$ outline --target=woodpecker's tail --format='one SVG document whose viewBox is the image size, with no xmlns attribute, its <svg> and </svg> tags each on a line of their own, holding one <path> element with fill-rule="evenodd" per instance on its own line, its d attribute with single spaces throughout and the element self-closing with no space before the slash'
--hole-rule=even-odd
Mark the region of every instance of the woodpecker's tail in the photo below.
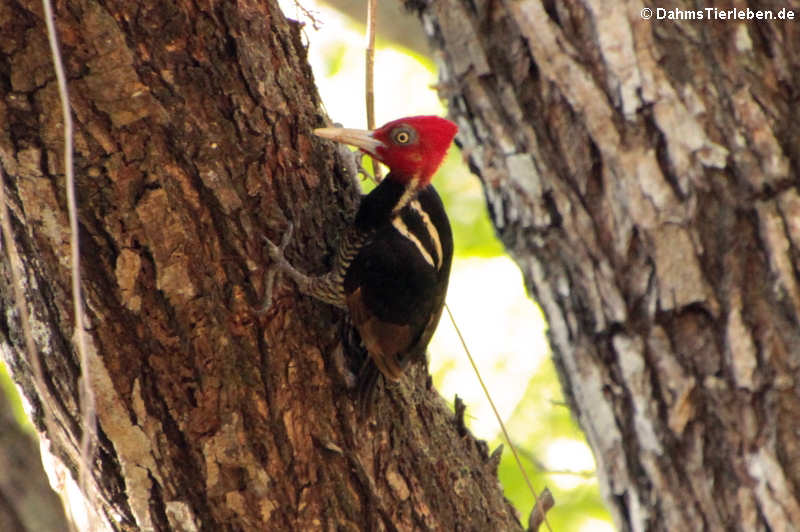
<svg viewBox="0 0 800 532">
<path fill-rule="evenodd" d="M 356 398 L 360 419 L 365 420 L 372 412 L 375 400 L 375 393 L 380 372 L 372 360 L 357 331 L 348 318 L 344 324 L 343 336 L 345 351 L 351 370 L 356 374 Z"/>
<path fill-rule="evenodd" d="M 364 420 L 370 415 L 373 409 L 375 400 L 375 393 L 380 372 L 374 362 L 368 357 L 364 363 L 358 377 L 357 387 L 358 401 L 361 419 Z"/>
</svg>

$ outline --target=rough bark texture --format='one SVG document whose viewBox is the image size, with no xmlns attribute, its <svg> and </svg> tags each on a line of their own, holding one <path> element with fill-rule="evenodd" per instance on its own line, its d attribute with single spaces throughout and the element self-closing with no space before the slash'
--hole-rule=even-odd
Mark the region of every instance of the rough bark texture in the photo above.
<svg viewBox="0 0 800 532">
<path fill-rule="evenodd" d="M 340 157 L 310 132 L 324 123 L 297 25 L 288 24 L 272 1 L 193 3 L 74 0 L 57 4 L 57 27 L 63 47 L 76 126 L 75 154 L 91 384 L 96 395 L 99 436 L 89 487 L 103 526 L 116 530 L 512 530 L 521 528 L 497 484 L 495 460 L 463 429 L 431 387 L 423 366 L 417 365 L 404 383 L 380 393 L 371 422 L 357 422 L 353 403 L 351 363 L 343 354 L 344 317 L 330 307 L 300 296 L 289 281 L 277 282 L 274 307 L 266 314 L 255 313 L 264 293 L 263 235 L 279 240 L 291 220 L 296 230 L 287 255 L 309 273 L 326 271 L 339 231 L 353 213 L 358 195 Z M 72 345 L 73 325 L 60 106 L 39 1 L 0 2 L 0 158 L 17 247 L 20 251 L 32 328 L 47 380 L 44 389 L 34 383 L 13 304 L 7 253 L 0 266 L 3 313 L 0 328 L 2 355 L 33 406 L 39 430 L 45 430 L 41 412 L 50 410 L 56 429 L 49 434 L 55 454 L 74 476 L 79 464 L 79 358 Z"/>
<path fill-rule="evenodd" d="M 596 455 L 601 484 L 617 524 L 621 530 L 794 530 L 800 522 L 800 380 L 800 196 L 797 189 L 800 172 L 800 11 L 794 1 L 794 21 L 693 21 L 643 20 L 638 2 L 441 0 L 406 2 L 420 13 L 441 61 L 441 88 L 461 129 L 459 136 L 465 159 L 484 184 L 488 205 L 498 233 L 523 270 L 529 288 L 548 317 L 553 354 L 566 393 Z M 793 2 L 728 2 L 714 6 L 778 12 Z M 670 2 L 667 8 L 697 9 L 695 2 Z"/>
</svg>

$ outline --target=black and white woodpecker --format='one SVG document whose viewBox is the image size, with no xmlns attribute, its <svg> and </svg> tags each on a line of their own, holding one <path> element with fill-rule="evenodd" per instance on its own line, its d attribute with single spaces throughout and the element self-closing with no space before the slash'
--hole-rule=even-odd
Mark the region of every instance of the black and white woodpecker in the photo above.
<svg viewBox="0 0 800 532">
<path fill-rule="evenodd" d="M 377 369 L 387 380 L 398 381 L 410 361 L 423 357 L 440 318 L 446 295 L 453 253 L 452 231 L 440 197 L 430 182 L 441 163 L 457 131 L 457 126 L 448 120 L 434 116 L 415 116 L 392 121 L 373 131 L 338 128 L 315 129 L 314 133 L 321 137 L 352 145 L 386 165 L 390 171 L 380 184 L 362 199 L 354 221 L 342 234 L 331 272 L 320 276 L 308 276 L 295 269 L 285 258 L 281 248 L 267 240 L 270 256 L 280 269 L 294 280 L 301 292 L 348 311 L 369 357 L 359 375 L 359 393 L 362 409 L 367 408 L 378 376 Z"/>
</svg>

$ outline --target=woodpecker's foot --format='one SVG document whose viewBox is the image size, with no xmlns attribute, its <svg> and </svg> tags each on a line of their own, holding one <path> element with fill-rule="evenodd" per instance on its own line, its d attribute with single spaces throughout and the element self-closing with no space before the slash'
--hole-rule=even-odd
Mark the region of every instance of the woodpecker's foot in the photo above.
<svg viewBox="0 0 800 532">
<path fill-rule="evenodd" d="M 274 265 L 282 269 L 287 267 L 292 268 L 284 256 L 284 252 L 290 241 L 293 231 L 293 224 L 289 222 L 288 227 L 281 240 L 280 246 L 273 243 L 270 239 L 265 236 L 262 236 L 266 246 L 270 257 L 273 261 Z"/>
<path fill-rule="evenodd" d="M 276 274 L 282 272 L 287 274 L 297 283 L 301 290 L 306 289 L 309 283 L 309 278 L 294 268 L 284 256 L 284 252 L 290 241 L 293 231 L 293 224 L 290 222 L 286 232 L 283 236 L 279 247 L 265 236 L 263 238 L 272 263 L 266 270 L 265 285 L 265 296 L 264 301 L 258 312 L 266 312 L 272 306 L 272 296 Z"/>
</svg>

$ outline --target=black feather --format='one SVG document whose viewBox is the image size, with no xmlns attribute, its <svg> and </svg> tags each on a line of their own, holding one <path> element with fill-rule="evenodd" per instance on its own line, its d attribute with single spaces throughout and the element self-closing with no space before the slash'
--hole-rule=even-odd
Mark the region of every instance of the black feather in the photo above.
<svg viewBox="0 0 800 532">
<path fill-rule="evenodd" d="M 383 361 L 377 367 L 372 360 L 364 363 L 359 374 L 358 392 L 362 413 L 371 410 L 380 367 L 399 369 L 386 377 L 396 379 L 409 362 L 424 356 L 428 344 L 438 323 L 446 293 L 453 253 L 452 231 L 440 197 L 431 185 L 421 189 L 416 195 L 417 206 L 407 205 L 394 214 L 402 220 L 403 233 L 392 224 L 395 207 L 407 188 L 393 179 L 391 174 L 363 200 L 356 218 L 356 228 L 370 236 L 349 265 L 344 278 L 344 290 L 353 321 L 373 360 Z M 433 226 L 436 236 L 430 234 L 428 223 Z"/>
</svg>

